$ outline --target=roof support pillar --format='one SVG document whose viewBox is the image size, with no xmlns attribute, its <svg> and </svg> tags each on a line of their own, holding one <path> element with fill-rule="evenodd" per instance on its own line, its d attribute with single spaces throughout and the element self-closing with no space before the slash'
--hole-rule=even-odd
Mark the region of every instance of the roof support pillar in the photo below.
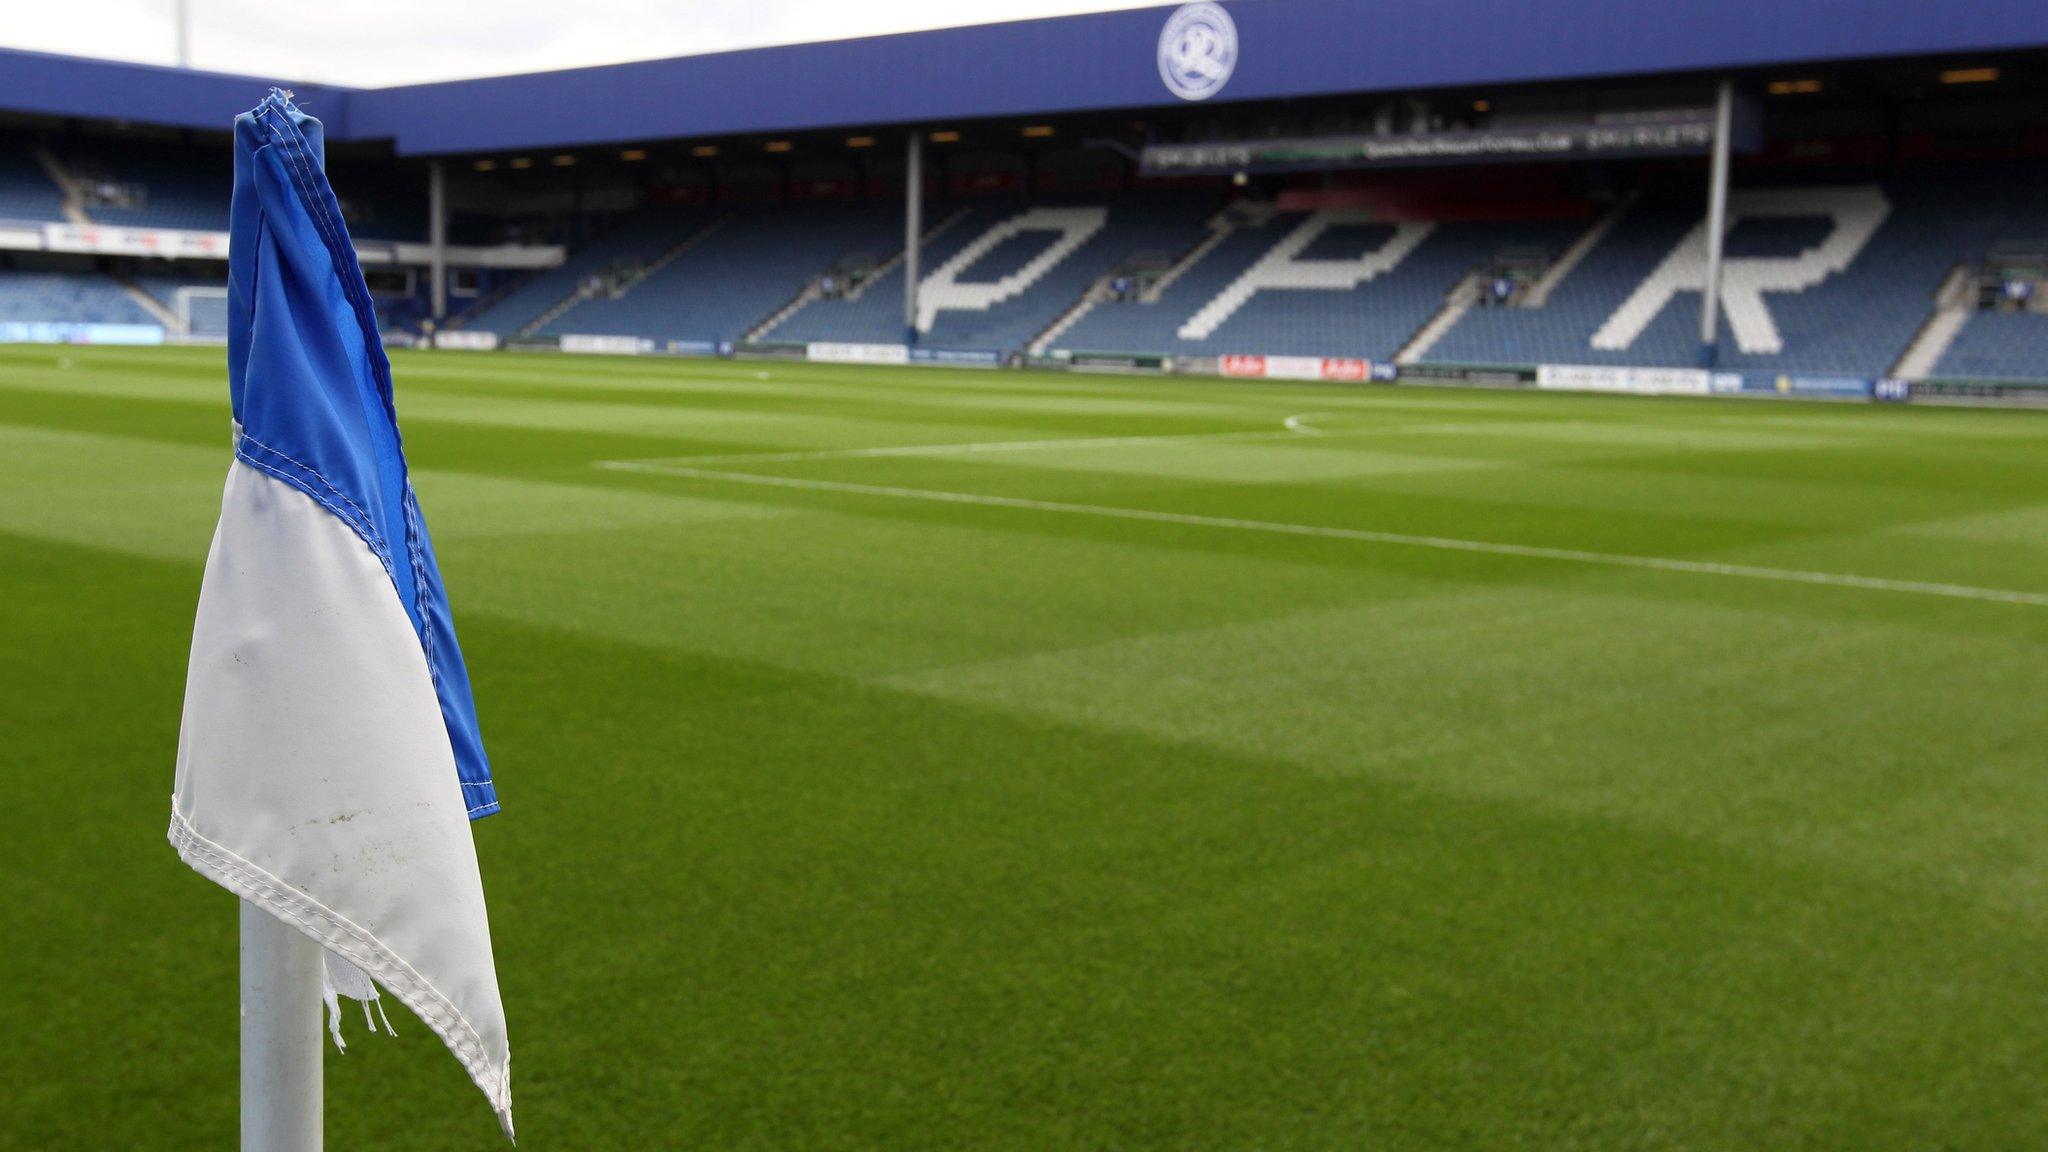
<svg viewBox="0 0 2048 1152">
<path fill-rule="evenodd" d="M 1703 367 L 1712 367 L 1717 360 L 1718 316 L 1723 259 L 1723 243 L 1726 232 L 1733 98 L 1732 81 L 1723 80 L 1718 88 L 1710 172 L 1709 209 L 1706 240 L 1707 258 L 1700 326 L 1700 360 Z"/>
<path fill-rule="evenodd" d="M 447 214 L 444 164 L 437 159 L 431 163 L 429 171 L 429 231 L 432 316 L 437 326 L 447 315 Z"/>
<path fill-rule="evenodd" d="M 919 268 L 919 241 L 922 231 L 923 185 L 922 136 L 918 130 L 912 129 L 907 140 L 904 257 L 904 319 L 906 344 L 917 343 Z"/>
</svg>

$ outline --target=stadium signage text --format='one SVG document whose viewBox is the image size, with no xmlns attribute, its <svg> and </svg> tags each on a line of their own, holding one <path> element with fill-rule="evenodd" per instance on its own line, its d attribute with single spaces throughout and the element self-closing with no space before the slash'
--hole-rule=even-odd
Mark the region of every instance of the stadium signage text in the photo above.
<svg viewBox="0 0 2048 1152">
<path fill-rule="evenodd" d="M 1588 123 L 1499 128 L 1428 131 L 1400 134 L 1287 138 L 1193 144 L 1155 144 L 1141 150 L 1141 163 L 1145 174 L 1189 174 L 1380 167 L 1468 162 L 1475 163 L 1591 157 L 1706 154 L 1713 144 L 1714 118 L 1711 108 L 1683 109 L 1622 123 Z"/>
<path fill-rule="evenodd" d="M 1701 369 L 1583 365 L 1540 365 L 1537 371 L 1536 382 L 1538 388 L 1548 390 L 1603 392 L 1643 395 L 1698 395 L 1741 390 L 1740 374 L 1717 374 Z"/>
<path fill-rule="evenodd" d="M 632 355 L 655 351 L 654 341 L 644 337 L 609 335 L 565 334 L 559 337 L 559 350 L 566 353 Z"/>
<path fill-rule="evenodd" d="M 909 362 L 909 350 L 905 344 L 888 344 L 831 342 L 810 342 L 805 349 L 805 359 L 816 362 L 841 363 L 902 364 Z"/>
<path fill-rule="evenodd" d="M 483 330 L 446 330 L 434 333 L 433 344 L 435 348 L 481 351 L 495 350 L 499 345 L 500 339 L 497 333 Z"/>
</svg>

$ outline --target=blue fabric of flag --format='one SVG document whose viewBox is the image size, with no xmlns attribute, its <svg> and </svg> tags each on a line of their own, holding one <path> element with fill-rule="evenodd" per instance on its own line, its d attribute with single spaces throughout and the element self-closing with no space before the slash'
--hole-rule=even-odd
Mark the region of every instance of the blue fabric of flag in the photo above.
<svg viewBox="0 0 2048 1152">
<path fill-rule="evenodd" d="M 432 546 L 411 485 L 396 420 L 390 366 L 381 343 L 370 296 L 325 169 L 322 124 L 294 106 L 289 93 L 274 89 L 257 107 L 236 119 L 229 280 L 229 378 L 240 460 L 302 490 L 350 527 L 382 562 L 420 642 L 438 696 L 469 815 L 475 819 L 500 809 L 478 728 L 471 687 Z"/>
</svg>

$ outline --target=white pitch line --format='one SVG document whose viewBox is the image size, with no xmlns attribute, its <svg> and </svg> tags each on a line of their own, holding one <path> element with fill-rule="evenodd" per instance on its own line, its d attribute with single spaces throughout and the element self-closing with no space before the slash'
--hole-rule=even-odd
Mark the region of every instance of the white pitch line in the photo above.
<svg viewBox="0 0 2048 1152">
<path fill-rule="evenodd" d="M 1308 413 L 1285 418 L 1280 430 L 1023 440 L 685 456 L 604 462 L 599 465 L 628 464 L 684 467 L 705 464 L 785 463 L 845 459 L 963 455 L 1119 447 L 1181 443 L 1244 442 L 1297 437 L 1357 437 L 1404 434 L 1466 433 L 1487 422 L 1402 424 L 1330 430 L 1306 423 L 1313 416 L 1330 414 Z"/>
<path fill-rule="evenodd" d="M 598 461 L 598 468 L 756 486 L 830 492 L 1236 530 L 1544 560 L 1943 597 L 2048 608 L 2048 593 L 1760 566 L 1613 553 L 1368 530 L 1040 500 L 1015 497 L 719 471 L 648 461 Z"/>
<path fill-rule="evenodd" d="M 670 465 L 797 462 L 842 459 L 952 455 L 1121 447 L 1148 444 L 1192 443 L 1289 438 L 1295 435 L 1327 436 L 1331 433 L 1296 423 L 1303 417 L 1288 417 L 1281 430 L 1258 430 L 1233 432 L 973 442 L 963 443 L 690 456 L 619 462 Z"/>
</svg>

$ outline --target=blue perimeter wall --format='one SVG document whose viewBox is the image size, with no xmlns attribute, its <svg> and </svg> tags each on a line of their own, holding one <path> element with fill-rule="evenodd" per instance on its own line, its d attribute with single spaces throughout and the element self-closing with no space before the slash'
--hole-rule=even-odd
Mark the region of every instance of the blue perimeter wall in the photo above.
<svg viewBox="0 0 2048 1152">
<path fill-rule="evenodd" d="M 1159 76 L 1156 55 L 1160 30 L 1173 8 L 1168 6 L 500 77 L 359 90 L 295 84 L 300 104 L 326 121 L 332 139 L 391 139 L 400 154 L 438 154 L 1148 107 L 1176 103 Z M 2022 49 L 2048 45 L 2048 3 L 2043 0 L 1708 0 L 1666 4 L 1619 0 L 1235 0 L 1226 4 L 1240 32 L 1237 70 L 1212 103 L 1365 92 L 1707 71 L 1835 60 Z M 226 130 L 234 114 L 255 105 L 270 80 L 0 50 L 0 106 L 15 111 Z"/>
</svg>

